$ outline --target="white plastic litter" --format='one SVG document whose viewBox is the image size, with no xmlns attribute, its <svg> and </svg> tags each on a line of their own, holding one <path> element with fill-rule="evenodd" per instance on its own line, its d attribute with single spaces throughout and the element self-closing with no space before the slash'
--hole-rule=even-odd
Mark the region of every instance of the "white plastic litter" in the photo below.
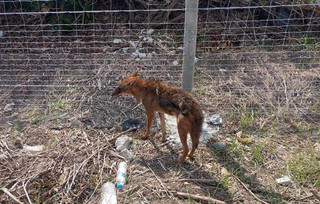
<svg viewBox="0 0 320 204">
<path fill-rule="evenodd" d="M 276 180 L 277 183 L 281 185 L 287 186 L 291 184 L 291 181 L 289 177 L 288 176 L 284 176 L 284 177 L 277 179 Z"/>
<path fill-rule="evenodd" d="M 120 189 L 122 189 L 124 184 L 125 184 L 126 177 L 127 163 L 125 162 L 120 162 L 118 169 L 116 180 L 117 184 L 117 188 Z"/>
<path fill-rule="evenodd" d="M 44 145 L 28 146 L 30 145 L 23 145 L 23 149 L 29 151 L 42 151 L 44 149 Z"/>
<path fill-rule="evenodd" d="M 104 183 L 102 187 L 102 192 L 101 197 L 100 204 L 117 204 L 117 200 L 116 189 L 114 184 L 110 182 L 106 182 L 108 183 Z"/>
</svg>

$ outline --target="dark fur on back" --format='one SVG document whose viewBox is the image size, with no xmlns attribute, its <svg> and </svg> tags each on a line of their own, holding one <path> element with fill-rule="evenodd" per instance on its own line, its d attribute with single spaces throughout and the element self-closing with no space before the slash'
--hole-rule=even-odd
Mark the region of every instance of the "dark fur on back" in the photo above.
<svg viewBox="0 0 320 204">
<path fill-rule="evenodd" d="M 124 94 L 129 94 L 133 96 L 142 103 L 145 108 L 147 117 L 147 126 L 145 134 L 142 138 L 147 138 L 150 132 L 151 126 L 156 112 L 160 113 L 159 114 L 163 136 L 162 141 L 166 139 L 165 121 L 164 114 L 172 115 L 177 117 L 177 126 L 180 138 L 183 148 L 183 155 L 178 161 L 180 164 L 184 161 L 187 155 L 192 156 L 199 143 L 199 139 L 202 131 L 202 126 L 204 118 L 200 107 L 190 94 L 186 92 L 173 87 L 165 83 L 157 81 L 147 80 L 137 77 L 137 72 L 134 72 L 133 74 L 121 81 L 112 96 L 116 96 Z M 188 154 L 187 136 L 189 132 L 191 136 L 192 142 L 192 149 Z"/>
</svg>

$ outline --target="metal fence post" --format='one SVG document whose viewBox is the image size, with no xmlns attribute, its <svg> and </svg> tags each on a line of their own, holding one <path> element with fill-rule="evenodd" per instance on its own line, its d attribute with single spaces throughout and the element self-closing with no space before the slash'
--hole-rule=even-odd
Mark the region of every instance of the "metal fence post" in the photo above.
<svg viewBox="0 0 320 204">
<path fill-rule="evenodd" d="M 198 8 L 199 0 L 186 0 L 185 3 L 185 17 L 184 34 L 183 65 L 183 72 L 182 89 L 190 93 L 192 92 L 193 82 L 193 77 L 194 73 L 196 44 L 197 32 L 198 12 Z"/>
</svg>

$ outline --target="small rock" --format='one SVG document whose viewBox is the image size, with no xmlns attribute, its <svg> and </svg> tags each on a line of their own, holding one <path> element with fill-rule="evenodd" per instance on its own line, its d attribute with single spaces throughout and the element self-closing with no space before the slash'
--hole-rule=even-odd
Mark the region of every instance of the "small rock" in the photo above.
<svg viewBox="0 0 320 204">
<path fill-rule="evenodd" d="M 230 173 L 226 168 L 222 167 L 220 172 L 222 177 L 226 178 L 226 177 L 230 176 Z"/>
<path fill-rule="evenodd" d="M 250 180 L 251 179 L 251 175 L 248 173 L 244 173 L 243 175 L 246 180 Z"/>
<path fill-rule="evenodd" d="M 153 43 L 153 39 L 150 37 L 146 37 L 142 40 L 148 43 Z"/>
<path fill-rule="evenodd" d="M 176 66 L 180 65 L 179 64 L 179 60 L 175 60 L 174 62 L 173 60 L 173 65 Z"/>
<path fill-rule="evenodd" d="M 134 52 L 130 55 L 133 57 L 138 57 L 139 55 L 139 53 L 138 52 Z"/>
<path fill-rule="evenodd" d="M 70 127 L 73 128 L 83 128 L 84 127 L 83 123 L 76 118 L 73 118 L 70 123 Z"/>
<path fill-rule="evenodd" d="M 0 31 L 0 37 L 3 37 L 3 31 Z"/>
<path fill-rule="evenodd" d="M 13 106 L 16 104 L 12 103 L 7 104 L 4 108 L 4 113 L 9 113 L 13 111 Z"/>
<path fill-rule="evenodd" d="M 215 150 L 215 151 L 220 152 L 225 152 L 226 150 L 226 143 L 222 142 L 215 142 L 214 141 L 213 146 Z"/>
<path fill-rule="evenodd" d="M 318 152 L 320 152 L 320 144 L 319 143 L 315 143 L 313 146 L 315 151 Z"/>
<path fill-rule="evenodd" d="M 150 59 L 152 58 L 152 54 L 151 53 L 147 53 L 147 58 Z"/>
<path fill-rule="evenodd" d="M 135 48 L 137 48 L 138 42 L 129 41 L 128 44 L 129 42 L 130 47 Z"/>
<path fill-rule="evenodd" d="M 141 60 L 140 58 L 136 58 L 135 61 L 138 62 Z"/>
<path fill-rule="evenodd" d="M 199 62 L 198 61 L 198 58 L 195 57 L 194 62 L 195 63 Z"/>
<path fill-rule="evenodd" d="M 27 151 L 42 151 L 44 149 L 44 145 L 28 146 L 30 145 L 23 145 L 23 149 Z"/>
<path fill-rule="evenodd" d="M 288 176 L 284 176 L 284 177 L 276 179 L 276 182 L 280 185 L 282 185 L 287 186 L 291 184 L 291 181 L 289 177 Z"/>
<path fill-rule="evenodd" d="M 175 50 L 171 51 L 167 54 L 171 55 L 175 55 L 177 53 L 174 51 Z"/>
<path fill-rule="evenodd" d="M 126 148 L 122 150 L 121 153 L 123 156 L 129 160 L 132 160 L 133 158 L 132 153 Z"/>
<path fill-rule="evenodd" d="M 117 152 L 118 151 L 122 151 L 124 149 L 129 149 L 129 145 L 131 144 L 132 140 L 132 138 L 130 138 L 127 136 L 121 136 L 123 137 L 119 137 L 116 141 L 115 143 L 116 147 Z"/>
<path fill-rule="evenodd" d="M 114 38 L 113 43 L 116 44 L 122 43 L 122 40 L 120 39 L 115 39 Z"/>
<path fill-rule="evenodd" d="M 232 139 L 228 137 L 229 138 L 224 139 L 228 142 L 232 142 Z"/>
<path fill-rule="evenodd" d="M 139 58 L 146 58 L 147 56 L 147 54 L 145 53 L 140 53 L 138 54 Z"/>
<path fill-rule="evenodd" d="M 149 29 L 147 32 L 148 35 L 152 35 L 154 33 L 154 29 Z"/>
</svg>

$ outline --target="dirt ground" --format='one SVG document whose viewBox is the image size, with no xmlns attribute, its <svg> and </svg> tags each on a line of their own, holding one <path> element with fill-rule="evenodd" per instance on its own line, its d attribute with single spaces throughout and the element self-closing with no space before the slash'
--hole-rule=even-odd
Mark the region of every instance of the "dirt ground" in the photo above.
<svg viewBox="0 0 320 204">
<path fill-rule="evenodd" d="M 117 191 L 118 203 L 207 203 L 207 201 L 177 195 L 177 191 L 231 203 L 320 203 L 318 190 L 320 183 L 319 161 L 320 155 L 319 133 L 298 131 L 290 123 L 284 124 L 283 132 L 272 131 L 268 125 L 269 131 L 255 131 L 251 129 L 245 130 L 231 121 L 225 118 L 220 132 L 207 144 L 200 145 L 193 158 L 188 158 L 185 163 L 181 165 L 176 162 L 181 149 L 160 142 L 160 138 L 153 135 L 146 140 L 140 140 L 140 135 L 145 131 L 143 127 L 136 131 L 128 132 L 122 132 L 117 126 L 111 129 L 103 128 L 95 128 L 79 120 L 68 119 L 51 121 L 45 124 L 41 122 L 34 124 L 23 122 L 4 125 L 1 129 L 1 146 L 0 185 L 2 189 L 0 199 L 2 203 L 15 203 L 7 191 L 15 198 L 24 203 L 97 203 L 100 198 L 101 186 L 104 182 L 110 181 L 114 183 L 118 164 L 125 159 L 115 148 L 115 139 L 123 134 L 133 138 L 133 143 L 131 149 L 133 160 L 128 162 L 128 174 L 127 181 L 123 189 Z M 46 146 L 43 151 L 33 152 L 23 150 L 22 144 Z M 238 142 L 235 135 L 243 130 L 242 137 L 253 137 L 253 142 L 246 144 Z M 276 183 L 275 179 L 288 175 L 292 180 L 290 185 L 282 186 Z M 227 143 L 226 151 L 215 151 L 212 144 L 216 141 Z M 143 113 L 142 108 L 138 107 L 135 113 Z M 205 183 L 200 179 L 208 179 Z"/>
</svg>

